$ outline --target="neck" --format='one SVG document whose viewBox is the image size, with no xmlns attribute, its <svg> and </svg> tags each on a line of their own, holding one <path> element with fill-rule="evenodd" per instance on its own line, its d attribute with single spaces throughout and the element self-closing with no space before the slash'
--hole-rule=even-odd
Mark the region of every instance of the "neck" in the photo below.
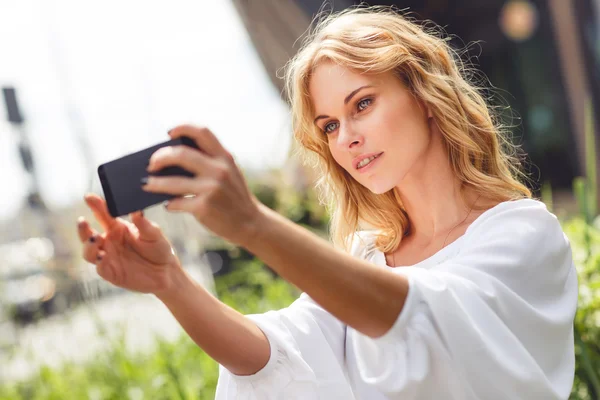
<svg viewBox="0 0 600 400">
<path fill-rule="evenodd" d="M 410 235 L 425 242 L 430 242 L 445 234 L 463 221 L 471 210 L 475 201 L 478 196 L 470 191 L 464 191 L 464 200 L 461 194 L 461 183 L 454 175 L 447 155 L 443 145 L 442 136 L 434 123 L 432 129 L 432 137 L 429 147 L 426 152 L 412 168 L 396 188 L 399 192 L 404 207 L 408 214 L 411 224 Z"/>
</svg>

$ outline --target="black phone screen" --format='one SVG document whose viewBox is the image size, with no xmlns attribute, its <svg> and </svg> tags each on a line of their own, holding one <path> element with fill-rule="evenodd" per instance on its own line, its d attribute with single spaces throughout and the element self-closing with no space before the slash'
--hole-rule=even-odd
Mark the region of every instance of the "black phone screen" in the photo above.
<svg viewBox="0 0 600 400">
<path fill-rule="evenodd" d="M 166 194 L 145 192 L 140 185 L 141 178 L 148 176 L 162 176 L 179 175 L 193 177 L 192 173 L 180 167 L 172 166 L 150 174 L 146 170 L 151 155 L 160 148 L 167 146 L 185 145 L 199 149 L 194 141 L 186 136 L 158 144 L 103 164 L 98 167 L 98 173 L 110 215 L 114 217 L 122 216 L 171 199 L 177 196 Z"/>
</svg>

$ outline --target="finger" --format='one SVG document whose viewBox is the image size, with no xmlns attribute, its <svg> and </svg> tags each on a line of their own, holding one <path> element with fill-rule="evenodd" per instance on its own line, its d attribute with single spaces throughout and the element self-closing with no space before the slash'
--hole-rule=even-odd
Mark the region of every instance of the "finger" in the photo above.
<svg viewBox="0 0 600 400">
<path fill-rule="evenodd" d="M 193 213 L 193 214 L 202 213 L 202 211 L 198 209 L 206 196 L 212 195 L 215 191 L 219 190 L 219 183 L 216 181 L 203 179 L 205 180 L 196 180 L 196 195 L 188 197 L 179 197 L 171 199 L 165 203 L 165 208 L 169 211 L 177 211 Z"/>
<path fill-rule="evenodd" d="M 186 136 L 194 140 L 200 149 L 212 157 L 222 157 L 230 159 L 231 155 L 221 144 L 215 135 L 206 127 L 199 127 L 191 125 L 180 125 L 169 131 L 169 136 L 174 139 L 184 136 Z"/>
<path fill-rule="evenodd" d="M 139 232 L 139 239 L 146 241 L 154 241 L 160 239 L 163 235 L 161 230 L 159 226 L 155 223 L 151 221 L 144 217 L 143 212 L 139 211 L 131 214 L 131 219 L 133 223 L 137 228 Z"/>
<path fill-rule="evenodd" d="M 103 251 L 99 253 L 97 258 L 95 262 L 96 266 L 96 270 L 99 276 L 110 283 L 114 284 L 115 276 L 116 276 L 112 267 L 108 259 L 106 252 Z"/>
<path fill-rule="evenodd" d="M 198 150 L 185 145 L 179 145 L 175 146 L 169 146 L 163 147 L 154 152 L 150 158 L 147 172 L 154 172 L 170 166 L 179 166 L 191 172 L 195 175 L 206 175 L 215 165 L 211 157 Z"/>
<path fill-rule="evenodd" d="M 78 218 L 77 225 L 77 230 L 79 238 L 82 243 L 86 242 L 90 237 L 96 233 L 96 231 L 91 228 L 90 229 L 89 223 L 85 220 L 86 219 L 82 216 Z"/>
<path fill-rule="evenodd" d="M 165 205 L 166 211 L 179 212 L 197 213 L 201 214 L 203 210 L 199 210 L 199 207 L 201 207 L 201 200 L 199 196 L 194 197 L 180 197 L 169 200 Z"/>
<path fill-rule="evenodd" d="M 106 205 L 106 203 L 101 197 L 93 193 L 89 193 L 84 196 L 85 201 L 92 211 L 97 221 L 98 221 L 105 231 L 111 230 L 117 222 L 116 219 L 111 216 Z"/>
<path fill-rule="evenodd" d="M 97 262 L 97 257 L 104 245 L 104 240 L 101 235 L 94 235 L 90 236 L 88 240 L 84 243 L 83 252 L 83 256 L 86 261 L 93 263 Z"/>
<path fill-rule="evenodd" d="M 182 177 L 178 176 L 168 177 L 160 177 L 148 176 L 146 182 L 148 182 L 141 187 L 145 191 L 159 193 L 165 193 L 175 195 L 180 195 L 197 194 L 203 187 L 202 181 L 206 181 L 196 178 Z"/>
</svg>

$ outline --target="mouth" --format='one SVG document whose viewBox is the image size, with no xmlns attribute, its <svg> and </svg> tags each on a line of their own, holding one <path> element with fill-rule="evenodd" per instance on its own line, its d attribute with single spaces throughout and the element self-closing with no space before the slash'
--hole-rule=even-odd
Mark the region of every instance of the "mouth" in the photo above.
<svg viewBox="0 0 600 400">
<path fill-rule="evenodd" d="M 359 164 L 356 168 L 356 170 L 360 173 L 366 172 L 369 169 L 373 168 L 374 165 L 378 163 L 379 160 L 383 154 L 383 152 L 377 155 L 370 161 L 365 164 L 363 164 L 359 163 Z"/>
</svg>

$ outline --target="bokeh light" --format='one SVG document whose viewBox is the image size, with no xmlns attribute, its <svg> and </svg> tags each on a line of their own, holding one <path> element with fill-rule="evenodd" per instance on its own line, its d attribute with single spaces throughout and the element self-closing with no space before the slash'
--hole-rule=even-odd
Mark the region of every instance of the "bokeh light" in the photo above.
<svg viewBox="0 0 600 400">
<path fill-rule="evenodd" d="M 504 5 L 500 13 L 499 22 L 501 28 L 504 34 L 510 39 L 517 42 L 525 41 L 533 35 L 538 25 L 538 11 L 534 4 L 526 0 L 509 0 Z"/>
</svg>

